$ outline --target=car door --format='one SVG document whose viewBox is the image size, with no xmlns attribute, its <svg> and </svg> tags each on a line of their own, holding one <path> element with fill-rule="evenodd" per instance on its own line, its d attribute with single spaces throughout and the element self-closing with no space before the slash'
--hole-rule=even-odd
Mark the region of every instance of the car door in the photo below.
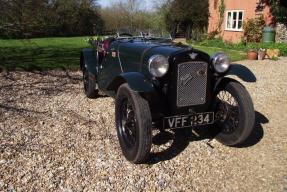
<svg viewBox="0 0 287 192">
<path fill-rule="evenodd" d="M 99 64 L 98 83 L 100 89 L 104 91 L 106 91 L 108 86 L 112 81 L 115 77 L 122 73 L 122 70 L 118 56 L 119 53 L 118 50 L 120 44 L 117 42 L 113 42 L 109 47 L 107 50 L 105 58 L 101 64 Z"/>
</svg>

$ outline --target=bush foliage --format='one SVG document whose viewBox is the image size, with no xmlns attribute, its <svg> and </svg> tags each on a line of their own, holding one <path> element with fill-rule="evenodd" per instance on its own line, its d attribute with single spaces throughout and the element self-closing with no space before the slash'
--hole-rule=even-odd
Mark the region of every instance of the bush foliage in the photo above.
<svg viewBox="0 0 287 192">
<path fill-rule="evenodd" d="M 206 40 L 199 42 L 194 42 L 194 44 L 202 46 L 211 47 L 217 47 L 225 49 L 237 50 L 242 51 L 246 51 L 250 49 L 257 49 L 261 48 L 268 49 L 279 49 L 282 56 L 287 56 L 287 44 L 285 43 L 257 43 L 251 42 L 247 43 L 241 42 L 237 44 L 232 43 L 228 42 L 225 42 L 221 39 L 215 39 L 211 40 Z"/>
<path fill-rule="evenodd" d="M 208 25 L 209 12 L 208 9 L 208 0 L 174 0 L 166 4 L 167 10 L 165 13 L 165 21 L 168 31 L 172 33 L 173 36 L 180 35 L 184 36 L 190 39 L 199 39 L 202 34 L 206 32 L 206 29 Z"/>
<path fill-rule="evenodd" d="M 65 36 L 86 35 L 90 35 L 101 32 L 103 28 L 103 23 L 98 11 L 99 7 L 96 0 L 24 0 L 0 0 L 0 7 L 1 11 L 0 18 L 0 37 L 13 38 L 25 38 L 51 36 Z"/>
<path fill-rule="evenodd" d="M 265 22 L 263 16 L 260 16 L 262 17 L 247 20 L 247 22 L 244 22 L 243 27 L 244 31 L 244 35 L 245 39 L 244 40 L 248 42 L 260 42 L 262 38 L 262 31 L 265 25 Z"/>
</svg>

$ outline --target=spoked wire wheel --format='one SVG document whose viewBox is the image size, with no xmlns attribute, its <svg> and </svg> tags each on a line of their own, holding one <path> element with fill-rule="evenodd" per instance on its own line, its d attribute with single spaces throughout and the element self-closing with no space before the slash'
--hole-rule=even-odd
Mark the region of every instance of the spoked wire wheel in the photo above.
<svg viewBox="0 0 287 192">
<path fill-rule="evenodd" d="M 218 93 L 216 99 L 216 103 L 217 107 L 215 115 L 215 119 L 217 120 L 217 123 L 223 133 L 229 134 L 233 132 L 236 130 L 239 124 L 239 108 L 238 103 L 234 97 L 228 91 L 224 90 Z"/>
<path fill-rule="evenodd" d="M 233 146 L 241 144 L 247 139 L 252 132 L 255 120 L 255 114 L 252 100 L 249 94 L 243 85 L 236 81 L 228 81 L 230 82 L 225 82 L 220 85 L 219 89 L 216 94 L 214 102 L 215 122 L 216 129 L 219 133 L 215 137 L 218 141 L 224 144 L 229 146 Z"/>
<path fill-rule="evenodd" d="M 152 125 L 152 121 L 151 114 L 148 101 L 146 100 L 137 93 L 130 89 L 130 87 L 125 83 L 120 86 L 118 90 L 116 99 L 115 104 L 115 118 L 118 138 L 123 153 L 127 160 L 137 164 L 140 163 L 144 163 L 148 158 L 151 148 L 152 140 L 152 130 L 151 132 Z"/>
<path fill-rule="evenodd" d="M 136 142 L 136 136 L 137 132 L 136 127 L 136 119 L 134 110 L 130 101 L 127 98 L 122 101 L 120 117 L 121 120 L 119 128 L 120 133 L 122 136 L 125 143 L 128 148 L 132 148 L 135 146 Z"/>
</svg>

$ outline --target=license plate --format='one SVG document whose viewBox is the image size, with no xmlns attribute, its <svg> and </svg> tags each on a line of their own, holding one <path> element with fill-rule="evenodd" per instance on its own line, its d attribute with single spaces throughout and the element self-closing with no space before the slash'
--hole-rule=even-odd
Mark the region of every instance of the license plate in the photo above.
<svg viewBox="0 0 287 192">
<path fill-rule="evenodd" d="M 213 124 L 214 122 L 214 113 L 212 112 L 207 112 L 205 113 L 200 113 L 185 115 L 181 116 L 177 116 L 167 117 L 163 119 L 163 124 L 164 128 L 170 129 L 181 128 L 196 126 L 202 125 Z"/>
</svg>

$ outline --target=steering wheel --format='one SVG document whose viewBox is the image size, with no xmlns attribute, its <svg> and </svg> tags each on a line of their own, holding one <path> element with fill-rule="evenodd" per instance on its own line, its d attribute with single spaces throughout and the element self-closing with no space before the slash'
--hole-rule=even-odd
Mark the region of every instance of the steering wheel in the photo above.
<svg viewBox="0 0 287 192">
<path fill-rule="evenodd" d="M 121 33 L 120 32 L 119 37 L 124 36 L 133 37 L 133 35 L 128 33 Z"/>
</svg>

